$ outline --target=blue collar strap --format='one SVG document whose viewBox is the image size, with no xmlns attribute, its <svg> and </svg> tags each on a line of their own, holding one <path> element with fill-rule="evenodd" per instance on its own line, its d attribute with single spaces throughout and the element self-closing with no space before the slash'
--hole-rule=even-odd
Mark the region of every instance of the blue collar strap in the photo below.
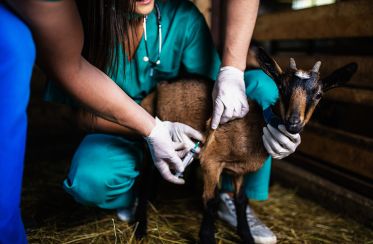
<svg viewBox="0 0 373 244">
<path fill-rule="evenodd" d="M 278 125 L 283 123 L 281 118 L 272 112 L 271 106 L 263 110 L 263 116 L 266 124 L 269 124 L 275 128 L 278 128 Z"/>
</svg>

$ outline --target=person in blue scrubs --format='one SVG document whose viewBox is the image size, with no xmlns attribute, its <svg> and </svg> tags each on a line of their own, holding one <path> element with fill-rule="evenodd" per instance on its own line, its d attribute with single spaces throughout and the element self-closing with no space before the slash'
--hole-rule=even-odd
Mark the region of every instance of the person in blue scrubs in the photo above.
<svg viewBox="0 0 373 244">
<path fill-rule="evenodd" d="M 27 243 L 25 232 L 21 218 L 20 201 L 22 183 L 23 165 L 25 149 L 27 122 L 27 117 L 26 110 L 29 98 L 29 92 L 30 82 L 35 56 L 35 49 L 33 39 L 30 31 L 26 25 L 12 12 L 3 4 L 0 1 L 0 109 L 0 244 L 16 244 Z"/>
</svg>

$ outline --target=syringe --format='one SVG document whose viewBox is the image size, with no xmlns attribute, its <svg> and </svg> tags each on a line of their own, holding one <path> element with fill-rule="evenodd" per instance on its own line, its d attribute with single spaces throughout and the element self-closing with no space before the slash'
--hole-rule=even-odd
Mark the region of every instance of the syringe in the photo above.
<svg viewBox="0 0 373 244">
<path fill-rule="evenodd" d="M 184 169 L 192 162 L 195 156 L 199 151 L 199 146 L 200 142 L 198 141 L 197 141 L 192 149 L 187 153 L 182 162 L 184 167 Z M 177 172 L 176 171 L 175 176 L 180 177 L 184 176 L 182 172 Z"/>
</svg>

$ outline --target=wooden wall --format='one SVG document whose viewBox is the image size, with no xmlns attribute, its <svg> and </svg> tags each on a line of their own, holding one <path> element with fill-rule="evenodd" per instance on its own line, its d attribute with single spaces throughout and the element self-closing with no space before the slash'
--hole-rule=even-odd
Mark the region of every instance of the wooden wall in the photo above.
<svg viewBox="0 0 373 244">
<path fill-rule="evenodd" d="M 269 50 L 282 67 L 287 66 L 290 57 L 294 57 L 298 67 L 310 68 L 318 60 L 322 60 L 321 76 L 329 74 L 335 69 L 351 62 L 357 62 L 359 67 L 357 73 L 346 87 L 331 91 L 323 99 L 311 121 L 302 134 L 302 142 L 296 154 L 291 158 L 293 162 L 323 173 L 329 171 L 337 172 L 335 178 L 343 184 L 352 185 L 356 182 L 364 183 L 372 191 L 373 173 L 373 18 L 373 1 L 367 0 L 343 1 L 330 5 L 295 11 L 286 11 L 264 14 L 258 18 L 253 38 Z M 311 159 L 313 165 L 307 165 Z"/>
</svg>

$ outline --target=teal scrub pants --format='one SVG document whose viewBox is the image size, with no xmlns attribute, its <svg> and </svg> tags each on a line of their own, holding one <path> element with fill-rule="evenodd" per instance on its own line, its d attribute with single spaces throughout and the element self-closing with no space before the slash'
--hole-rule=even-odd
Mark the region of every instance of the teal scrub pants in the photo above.
<svg viewBox="0 0 373 244">
<path fill-rule="evenodd" d="M 134 196 L 133 187 L 136 178 L 139 174 L 136 167 L 138 163 L 143 160 L 141 141 L 134 141 L 121 136 L 105 134 L 89 134 L 83 140 L 79 146 L 73 158 L 71 168 L 67 178 L 64 182 L 64 189 L 73 196 L 76 201 L 86 205 L 96 206 L 107 209 L 114 209 L 128 207 L 133 204 Z M 245 76 L 246 90 L 248 97 L 256 101 L 265 109 L 276 101 L 278 96 L 277 88 L 273 81 L 260 70 L 246 71 Z M 245 184 L 247 196 L 251 199 L 262 200 L 267 199 L 268 195 L 269 180 L 271 164 L 271 158 L 268 158 L 261 169 L 254 173 L 248 174 L 245 178 Z M 224 175 L 222 181 L 222 190 L 227 191 L 231 190 L 231 180 L 229 176 Z"/>
</svg>

